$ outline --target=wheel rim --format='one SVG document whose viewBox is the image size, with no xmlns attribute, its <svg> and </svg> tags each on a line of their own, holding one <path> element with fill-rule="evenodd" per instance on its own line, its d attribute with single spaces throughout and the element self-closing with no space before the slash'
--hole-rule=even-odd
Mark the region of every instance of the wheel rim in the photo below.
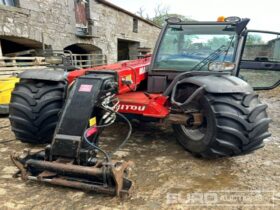
<svg viewBox="0 0 280 210">
<path fill-rule="evenodd" d="M 182 130 L 186 136 L 188 136 L 191 140 L 195 141 L 199 141 L 201 140 L 205 137 L 207 129 L 207 125 L 206 118 L 204 118 L 203 121 L 202 125 L 195 129 L 190 128 L 185 126 L 186 125 L 180 125 L 182 129 Z"/>
</svg>

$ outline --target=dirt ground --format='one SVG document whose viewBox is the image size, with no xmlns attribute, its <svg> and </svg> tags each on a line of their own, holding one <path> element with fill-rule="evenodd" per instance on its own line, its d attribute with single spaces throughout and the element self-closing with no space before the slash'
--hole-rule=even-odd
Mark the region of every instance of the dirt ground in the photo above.
<svg viewBox="0 0 280 210">
<path fill-rule="evenodd" d="M 87 209 L 210 209 L 280 209 L 280 89 L 260 93 L 263 102 L 269 105 L 269 114 L 273 121 L 270 127 L 273 136 L 267 139 L 265 147 L 249 155 L 208 161 L 194 158 L 177 144 L 171 129 L 160 127 L 156 125 L 134 124 L 134 131 L 132 137 L 126 147 L 117 153 L 116 159 L 130 159 L 135 163 L 130 177 L 134 182 L 135 187 L 132 197 L 123 201 L 117 198 L 91 193 L 87 193 L 67 188 L 57 187 L 31 182 L 24 182 L 19 179 L 12 178 L 12 174 L 16 171 L 9 158 L 10 154 L 15 151 L 20 151 L 26 148 L 32 148 L 33 146 L 14 141 L 0 145 L 1 158 L 0 163 L 0 209 Z M 119 130 L 124 129 L 124 125 L 117 125 L 105 133 L 104 141 L 111 142 L 117 142 L 121 135 Z M 0 141 L 13 139 L 13 135 L 8 127 L 0 130 Z M 1 117 L 0 126 L 9 125 L 8 117 Z"/>
</svg>

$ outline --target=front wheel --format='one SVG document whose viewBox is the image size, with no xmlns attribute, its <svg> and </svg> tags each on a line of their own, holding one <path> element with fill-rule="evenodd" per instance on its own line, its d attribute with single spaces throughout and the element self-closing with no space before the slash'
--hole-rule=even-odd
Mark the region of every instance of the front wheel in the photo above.
<svg viewBox="0 0 280 210">
<path fill-rule="evenodd" d="M 196 103 L 196 108 L 204 115 L 203 123 L 198 127 L 194 129 L 187 127 L 184 125 L 173 125 L 174 130 L 178 141 L 184 148 L 192 153 L 196 156 L 200 156 L 206 158 L 214 158 L 246 154 L 263 147 L 263 140 L 270 136 L 268 129 L 271 119 L 268 118 L 266 111 L 267 105 L 260 103 L 257 93 L 244 93 L 232 94 L 228 93 L 226 94 L 207 94 L 201 97 Z"/>
<path fill-rule="evenodd" d="M 21 79 L 19 83 L 16 86 L 12 94 L 10 106 L 10 120 L 12 129 L 17 139 L 25 143 L 42 144 L 51 142 L 54 132 L 62 107 L 64 103 L 66 84 L 65 82 L 58 82 L 39 80 L 33 80 Z"/>
</svg>

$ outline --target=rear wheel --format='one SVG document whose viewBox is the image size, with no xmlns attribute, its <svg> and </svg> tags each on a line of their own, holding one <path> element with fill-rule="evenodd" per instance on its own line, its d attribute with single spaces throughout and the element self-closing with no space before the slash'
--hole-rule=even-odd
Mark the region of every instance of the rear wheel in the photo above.
<svg viewBox="0 0 280 210">
<path fill-rule="evenodd" d="M 203 114 L 204 118 L 203 123 L 195 129 L 187 127 L 184 125 L 173 125 L 179 143 L 183 145 L 183 147 L 195 155 L 207 158 L 213 158 L 239 155 L 248 153 L 262 147 L 264 139 L 270 136 L 268 130 L 269 124 L 271 120 L 267 117 L 266 110 L 267 106 L 261 103 L 260 102 L 256 93 L 245 93 L 231 94 L 207 94 L 201 97 L 196 103 L 191 106 Z"/>
<path fill-rule="evenodd" d="M 12 94 L 10 106 L 10 119 L 12 130 L 15 134 L 16 138 L 21 141 L 26 143 L 41 144 L 50 142 L 52 139 L 59 115 L 64 102 L 64 98 L 66 83 L 64 82 L 59 82 L 36 80 L 30 80 L 22 79 L 16 86 Z"/>
</svg>

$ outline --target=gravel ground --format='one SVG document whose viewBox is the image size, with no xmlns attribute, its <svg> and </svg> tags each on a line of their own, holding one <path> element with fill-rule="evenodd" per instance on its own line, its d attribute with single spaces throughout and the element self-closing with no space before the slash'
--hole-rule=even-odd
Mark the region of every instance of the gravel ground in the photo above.
<svg viewBox="0 0 280 210">
<path fill-rule="evenodd" d="M 265 147 L 249 155 L 208 161 L 194 158 L 177 144 L 171 129 L 160 127 L 156 125 L 134 124 L 134 133 L 126 147 L 117 153 L 116 159 L 130 159 L 135 163 L 130 177 L 134 182 L 135 187 L 131 198 L 124 200 L 107 196 L 83 192 L 76 190 L 31 182 L 26 183 L 18 179 L 12 178 L 12 174 L 16 171 L 9 158 L 10 153 L 28 148 L 34 148 L 33 146 L 15 141 L 0 144 L 1 157 L 0 162 L 0 209 L 99 209 L 210 209 L 280 209 L 280 123 L 280 88 L 273 91 L 260 92 L 263 102 L 269 105 L 269 114 L 273 121 L 270 127 L 273 137 L 267 138 Z M 105 141 L 117 141 L 122 133 L 118 131 L 124 129 L 124 125 L 119 124 L 107 131 L 104 137 Z M 8 127 L 0 130 L 0 141 L 15 138 Z M 0 126 L 9 125 L 7 117 L 1 117 Z"/>
</svg>

